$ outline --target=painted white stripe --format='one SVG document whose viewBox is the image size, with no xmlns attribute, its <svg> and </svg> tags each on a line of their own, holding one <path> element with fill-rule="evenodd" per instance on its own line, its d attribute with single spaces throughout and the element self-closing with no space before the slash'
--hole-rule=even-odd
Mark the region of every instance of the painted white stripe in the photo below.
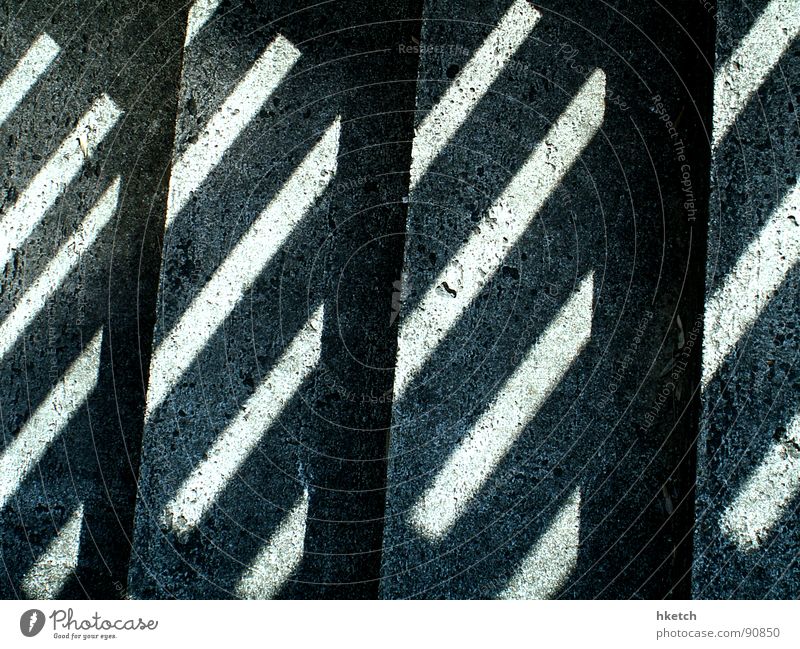
<svg viewBox="0 0 800 649">
<path fill-rule="evenodd" d="M 267 48 L 239 82 L 223 104 L 209 121 L 198 138 L 173 164 L 167 210 L 167 228 L 181 211 L 191 196 L 220 162 L 227 151 L 261 109 L 263 105 L 285 77 L 300 56 L 300 52 L 285 38 L 278 35 Z"/>
<path fill-rule="evenodd" d="M 28 474 L 41 459 L 55 439 L 60 435 L 71 419 L 96 387 L 98 379 L 102 338 L 102 328 L 84 349 L 80 356 L 72 365 L 59 383 L 47 396 L 18 434 L 7 446 L 0 457 L 0 509 L 3 509 Z"/>
<path fill-rule="evenodd" d="M 518 49 L 525 41 L 541 15 L 525 0 L 515 0 L 498 24 L 456 78 L 434 108 L 426 115 L 417 129 L 413 144 L 410 186 L 412 190 L 447 143 L 463 124 Z"/>
<path fill-rule="evenodd" d="M 800 258 L 800 185 L 786 195 L 756 238 L 751 241 L 732 269 L 707 301 L 705 310 L 704 345 L 702 388 L 706 388 L 741 338 L 751 327 L 777 291 L 787 275 Z"/>
<path fill-rule="evenodd" d="M 238 415 L 214 442 L 203 460 L 196 466 L 162 514 L 162 524 L 179 533 L 189 532 L 197 526 L 232 478 L 275 421 L 302 383 L 319 361 L 321 342 L 323 310 L 321 305 L 294 339 L 271 372 L 245 404 Z"/>
<path fill-rule="evenodd" d="M 122 113 L 108 96 L 102 95 L 81 119 L 75 129 L 62 143 L 46 164 L 34 178 L 14 205 L 0 220 L 0 270 L 7 263 L 14 249 L 20 247 L 41 221 L 46 213 L 80 171 L 86 158 L 79 142 L 79 138 L 84 138 L 87 144 L 87 153 L 89 157 L 117 122 Z"/>
<path fill-rule="evenodd" d="M 72 269 L 77 265 L 81 257 L 92 245 L 116 212 L 119 194 L 120 180 L 118 176 L 93 207 L 77 231 L 59 250 L 56 255 L 32 284 L 25 291 L 20 301 L 0 325 L 0 361 L 11 350 L 19 337 L 46 305 L 47 300 L 54 294 Z"/>
<path fill-rule="evenodd" d="M 543 535 L 527 555 L 506 587 L 499 596 L 500 599 L 551 599 L 557 595 L 577 566 L 578 554 L 581 494 L 580 488 L 576 488 Z"/>
<path fill-rule="evenodd" d="M 530 349 L 523 360 L 498 391 L 495 398 L 473 428 L 448 459 L 430 486 L 411 510 L 410 521 L 419 534 L 431 540 L 441 540 L 450 530 L 529 423 L 533 419 L 590 339 L 592 322 L 593 274 L 589 274 Z"/>
<path fill-rule="evenodd" d="M 552 193 L 556 189 L 601 125 L 604 113 L 605 91 L 605 74 L 598 69 L 591 76 L 564 112 L 560 116 L 482 221 L 481 226 L 457 252 L 423 297 L 417 308 L 401 319 L 398 347 L 398 360 L 395 379 L 395 401 L 399 401 L 412 379 L 471 303 L 501 266 L 506 256 L 524 233 L 533 219 Z M 458 294 L 454 297 L 441 288 L 444 282 Z"/>
<path fill-rule="evenodd" d="M 197 35 L 213 16 L 222 0 L 197 0 L 191 7 L 188 14 L 187 29 L 184 47 L 188 47 Z"/>
<path fill-rule="evenodd" d="M 789 451 L 789 447 L 800 445 L 800 413 L 792 419 L 787 428 L 787 441 L 773 444 L 761 462 L 744 484 L 731 504 L 722 514 L 721 529 L 743 551 L 754 550 L 768 541 L 768 534 L 780 520 L 787 507 L 800 493 L 800 459 L 797 454 Z"/>
<path fill-rule="evenodd" d="M 309 153 L 278 194 L 256 220 L 185 312 L 176 326 L 158 346 L 153 356 L 147 401 L 147 418 L 160 407 L 177 382 L 191 366 L 198 354 L 232 311 L 287 238 L 331 181 L 336 171 L 340 128 L 339 117 Z"/>
<path fill-rule="evenodd" d="M 795 0 L 772 0 L 726 62 L 717 69 L 715 77 L 713 120 L 713 148 L 717 147 L 727 134 L 751 97 L 755 93 L 778 63 L 783 55 L 800 32 L 800 4 Z"/>
<path fill-rule="evenodd" d="M 302 560 L 309 501 L 308 491 L 305 491 L 268 542 L 262 549 L 252 564 L 242 576 L 235 590 L 237 596 L 244 599 L 271 599 L 277 596 L 281 588 L 291 576 Z"/>
<path fill-rule="evenodd" d="M 45 552 L 34 564 L 24 577 L 21 583 L 22 589 L 26 596 L 33 599 L 54 599 L 58 597 L 66 583 L 67 579 L 73 574 L 77 566 L 80 543 L 80 536 L 85 506 L 81 503 L 52 541 Z"/>
<path fill-rule="evenodd" d="M 2 125 L 60 53 L 60 47 L 44 32 L 34 42 L 0 86 L 0 125 Z"/>
</svg>

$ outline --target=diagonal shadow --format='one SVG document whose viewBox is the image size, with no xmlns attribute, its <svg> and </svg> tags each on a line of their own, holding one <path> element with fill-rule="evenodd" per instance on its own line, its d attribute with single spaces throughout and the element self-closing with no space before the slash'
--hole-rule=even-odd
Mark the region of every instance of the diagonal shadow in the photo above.
<svg viewBox="0 0 800 649">
<path fill-rule="evenodd" d="M 781 477 L 774 477 L 775 483 L 763 503 L 754 494 L 739 504 L 737 513 L 728 511 L 743 497 L 748 480 L 766 459 L 776 450 L 791 471 L 791 462 L 797 453 L 789 425 L 797 412 L 797 351 L 791 316 L 798 309 L 797 292 L 790 289 L 797 282 L 799 270 L 795 268 L 786 279 L 782 287 L 738 346 L 736 354 L 736 368 L 730 365 L 707 387 L 706 396 L 709 401 L 703 452 L 706 457 L 702 490 L 698 496 L 696 597 L 715 597 L 719 591 L 737 598 L 768 591 L 778 598 L 791 597 L 797 569 L 791 561 L 796 534 L 791 521 L 796 512 L 796 494 L 770 516 L 770 503 L 782 497 Z M 749 382 L 747 400 L 739 398 L 734 385 L 726 386 L 744 368 L 754 368 L 755 373 Z M 734 515 L 730 522 L 725 522 L 726 515 Z"/>
<path fill-rule="evenodd" d="M 680 418 L 677 403 L 643 434 L 640 420 L 663 386 L 657 375 L 673 355 L 675 306 L 687 321 L 681 299 L 687 255 L 694 250 L 681 206 L 680 175 L 671 153 L 669 135 L 652 116 L 647 100 L 658 92 L 677 101 L 683 92 L 665 53 L 651 54 L 658 44 L 674 55 L 680 43 L 653 43 L 634 26 L 652 20 L 657 9 L 642 7 L 628 25 L 608 6 L 593 17 L 591 33 L 579 9 L 550 2 L 537 26 L 541 40 L 529 42 L 480 106 L 497 121 L 505 121 L 509 102 L 495 99 L 506 93 L 522 107 L 512 117 L 516 131 L 531 134 L 528 152 L 537 144 L 536 111 L 554 120 L 591 71 L 601 66 L 607 78 L 604 124 L 562 183 L 503 261 L 500 271 L 479 294 L 395 403 L 385 537 L 382 594 L 387 597 L 488 597 L 493 596 L 664 597 L 675 584 L 667 560 L 675 548 L 663 492 L 678 490 L 671 481 L 685 444 L 668 433 Z M 451 498 L 457 498 L 458 518 L 441 539 L 427 539 L 413 528 L 414 508 L 453 453 L 474 438 L 472 428 L 509 384 L 504 383 L 588 270 L 595 279 L 590 341 L 507 451 L 492 458 L 492 469 L 475 495 L 463 503 L 464 483 L 474 479 L 467 470 L 454 474 Z M 506 153 L 501 128 L 483 131 L 468 148 L 457 149 L 459 135 L 420 184 L 421 207 L 413 194 L 409 230 L 420 239 L 435 240 L 434 263 L 457 247 L 450 238 L 450 219 L 441 229 L 425 199 L 425 183 L 446 207 L 457 228 L 471 227 L 472 205 L 460 203 L 459 181 L 476 166 L 474 151 L 490 152 L 500 175 Z M 406 267 L 412 283 L 424 287 L 433 276 L 426 246 L 406 247 Z M 577 486 L 580 503 L 563 547 L 545 539 L 566 508 L 573 511 Z M 651 62 L 644 77 L 638 65 L 617 59 L 608 45 L 622 38 Z M 446 29 L 428 31 L 429 45 L 471 40 L 455 21 Z M 449 65 L 435 56 L 423 61 L 421 79 L 429 68 L 443 78 Z M 629 113 L 613 101 L 623 87 Z M 416 307 L 413 285 L 403 309 Z M 553 47 L 544 38 L 553 33 L 560 37 Z M 553 51 L 569 56 L 559 62 Z M 473 456 L 487 450 L 476 445 Z"/>
<path fill-rule="evenodd" d="M 780 470 L 793 472 L 792 418 L 796 410 L 796 349 L 793 327 L 797 305 L 797 279 L 795 223 L 797 118 L 794 97 L 790 96 L 792 62 L 797 59 L 796 23 L 788 15 L 779 38 L 770 38 L 769 46 L 759 53 L 759 76 L 753 80 L 732 73 L 731 62 L 740 64 L 753 54 L 747 44 L 763 30 L 764 19 L 774 15 L 779 3 L 761 2 L 745 11 L 726 10 L 722 23 L 726 29 L 718 39 L 720 76 L 736 94 L 736 122 L 718 138 L 714 163 L 717 182 L 711 205 L 713 223 L 709 243 L 709 319 L 705 355 L 703 426 L 699 450 L 697 530 L 695 536 L 694 594 L 698 597 L 790 598 L 795 588 L 797 568 L 790 559 L 796 545 L 792 523 L 796 516 L 796 494 L 784 490 L 788 483 L 779 476 Z M 720 307 L 735 317 L 713 320 Z M 758 496 L 766 484 L 773 485 L 768 495 Z M 773 470 L 763 472 L 774 458 Z M 762 71 L 764 60 L 772 66 Z"/>
<path fill-rule="evenodd" d="M 768 219 L 770 213 L 794 187 L 797 181 L 793 172 L 796 156 L 792 142 L 797 132 L 797 121 L 783 120 L 776 122 L 773 116 L 790 114 L 793 99 L 786 96 L 789 85 L 784 68 L 790 68 L 790 63 L 800 57 L 800 43 L 796 41 L 760 86 L 758 92 L 748 101 L 734 126 L 719 146 L 719 160 L 724 163 L 728 176 L 746 179 L 742 184 L 720 183 L 715 195 L 713 207 L 715 211 L 724 211 L 727 206 L 736 206 L 735 221 L 732 216 L 723 223 L 720 230 L 711 242 L 709 290 L 714 290 L 731 271 L 749 243 L 756 238 Z M 753 175 L 767 166 L 769 170 L 757 193 L 751 190 L 756 183 Z M 735 227 L 736 236 L 732 236 Z"/>
<path fill-rule="evenodd" d="M 362 358 L 388 369 L 386 330 L 391 307 L 391 272 L 402 243 L 401 183 L 408 167 L 399 158 L 408 147 L 411 117 L 396 109 L 411 92 L 400 83 L 413 77 L 415 58 L 387 70 L 397 81 L 375 63 L 412 23 L 403 22 L 406 5 L 375 9 L 312 6 L 228 7 L 223 2 L 214 17 L 196 34 L 187 53 L 228 52 L 220 43 L 236 43 L 242 51 L 255 52 L 279 33 L 302 51 L 296 65 L 272 96 L 266 113 L 260 113 L 172 224 L 166 235 L 157 341 L 178 321 L 202 285 L 249 226 L 249 220 L 274 196 L 297 161 L 284 153 L 299 142 L 304 155 L 336 114 L 342 120 L 335 173 L 319 198 L 201 350 L 198 360 L 152 417 L 148 428 L 137 527 L 137 559 L 129 579 L 135 596 L 238 596 L 242 579 L 274 537 L 283 535 L 285 516 L 307 492 L 306 554 L 295 575 L 295 584 L 280 592 L 280 583 L 256 584 L 255 596 L 311 596 L 325 591 L 323 584 L 344 582 L 337 592 L 362 597 L 364 574 L 378 573 L 356 555 L 365 542 L 371 552 L 379 549 L 383 475 L 384 434 L 389 417 L 385 407 L 359 403 L 335 404 L 339 385 L 363 395 L 376 380 L 385 383 L 388 370 L 379 368 L 377 379 L 365 377 Z M 277 360 L 312 311 L 324 303 L 321 357 L 317 368 L 290 399 L 275 423 L 265 421 L 258 441 L 198 526 L 181 535 L 159 523 L 159 513 L 258 387 L 268 382 Z M 219 230 L 219 211 L 245 223 Z M 207 68 L 185 69 L 184 78 L 211 74 Z M 355 511 L 346 535 L 336 523 Z M 364 470 L 341 469 L 348 461 L 371 466 Z M 212 92 L 208 112 L 222 101 Z M 188 258 L 188 273 L 176 272 Z M 349 567 L 340 556 L 355 555 Z M 365 432 L 351 430 L 356 421 Z M 365 561 L 377 566 L 375 555 Z"/>
<path fill-rule="evenodd" d="M 217 526 L 212 515 L 210 542 L 201 534 L 199 540 L 181 538 L 179 542 L 159 527 L 160 513 L 218 433 L 229 423 L 258 383 L 267 376 L 287 340 L 293 337 L 304 321 L 304 308 L 309 298 L 305 274 L 317 246 L 325 239 L 327 227 L 322 210 L 314 206 L 277 254 L 259 273 L 254 283 L 221 320 L 222 327 L 209 331 L 198 350 L 199 358 L 169 395 L 166 402 L 151 413 L 146 436 L 146 462 L 138 499 L 137 558 L 129 581 L 136 596 L 170 596 L 217 592 L 220 571 L 232 565 L 214 557 L 193 567 L 200 547 L 214 549 L 224 546 L 224 536 L 212 537 Z M 324 72 L 314 58 L 306 57 L 305 65 L 284 83 L 229 150 L 180 213 L 174 216 L 166 235 L 156 345 L 161 344 L 220 264 L 285 182 L 294 167 L 309 152 L 336 113 L 333 104 L 309 115 L 307 85 Z M 269 17 L 246 5 L 209 23 L 194 39 L 185 63 L 181 118 L 196 120 L 190 127 L 179 121 L 178 152 L 183 139 L 190 138 L 224 100 L 226 92 L 252 63 L 254 51 L 260 53 L 275 36 Z M 232 67 L 216 86 L 204 86 L 196 77 L 209 74 L 209 65 L 199 65 L 211 42 L 224 62 Z M 253 534 L 267 537 L 282 511 L 275 511 L 271 517 L 262 514 Z M 269 500 L 274 501 L 273 492 L 291 498 L 294 486 L 269 484 Z M 281 301 L 261 297 L 276 294 L 293 305 L 284 316 Z M 246 563 L 232 556 L 236 573 Z M 253 556 L 257 547 L 251 545 L 240 550 Z M 229 221 L 231 227 L 219 228 L 220 216 Z M 257 24 L 256 38 L 245 38 Z M 279 452 L 285 443 L 271 447 Z"/>
<path fill-rule="evenodd" d="M 11 497 L 3 511 L 1 554 L 4 567 L 1 591 L 4 597 L 119 597 L 124 588 L 132 533 L 134 497 L 140 449 L 144 375 L 149 353 L 149 337 L 140 338 L 140 331 L 152 328 L 156 277 L 143 271 L 143 265 L 157 268 L 159 255 L 149 222 L 163 212 L 166 188 L 161 177 L 170 156 L 161 143 L 172 138 L 175 117 L 171 91 L 177 79 L 178 61 L 173 52 L 183 33 L 176 3 L 165 3 L 145 13 L 137 2 L 121 2 L 113 8 L 97 6 L 67 17 L 52 2 L 24 6 L 5 23 L 4 70 L 28 48 L 27 37 L 46 32 L 61 51 L 3 124 L 3 144 L 8 173 L 4 174 L 3 211 L 7 214 L 46 167 L 51 155 L 62 143 L 74 160 L 85 156 L 74 176 L 50 179 L 58 193 L 2 272 L 2 315 L 5 323 L 15 309 L 29 308 L 37 277 L 55 279 L 53 263 L 68 260 L 53 286 L 42 295 L 21 328 L 15 327 L 0 365 L 4 389 L 2 397 L 3 454 L 46 433 L 36 422 L 67 415 L 51 443 L 40 448 L 41 458 L 14 482 Z M 84 385 L 89 399 L 62 409 L 46 396 L 62 389 L 62 376 L 85 355 L 91 340 L 101 340 L 97 381 Z M 103 140 L 96 139 L 97 130 L 88 129 L 85 141 L 69 136 L 82 114 L 104 93 L 123 114 Z M 110 219 L 91 242 L 86 217 L 115 178 L 119 180 L 119 196 Z M 81 244 L 61 256 L 56 252 L 70 240 Z"/>
</svg>

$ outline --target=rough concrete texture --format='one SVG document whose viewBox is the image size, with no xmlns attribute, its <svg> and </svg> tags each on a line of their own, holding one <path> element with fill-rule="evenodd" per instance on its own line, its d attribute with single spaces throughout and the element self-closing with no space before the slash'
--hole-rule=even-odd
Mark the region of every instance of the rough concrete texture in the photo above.
<svg viewBox="0 0 800 649">
<path fill-rule="evenodd" d="M 141 369 L 148 356 L 152 326 L 156 285 L 149 269 L 158 265 L 159 251 L 152 227 L 163 220 L 166 195 L 163 179 L 171 152 L 163 143 L 173 138 L 178 60 L 173 56 L 184 35 L 179 2 L 122 1 L 117 3 L 75 2 L 0 3 L 0 80 L 0 123 L 2 264 L 0 268 L 0 542 L 0 597 L 118 597 L 125 594 L 141 433 L 144 377 Z"/>
<path fill-rule="evenodd" d="M 691 367 L 699 364 L 699 353 L 687 354 L 697 338 L 696 300 L 681 286 L 696 269 L 694 223 L 684 206 L 680 168 L 669 129 L 651 98 L 660 94 L 671 125 L 684 112 L 680 133 L 689 143 L 705 114 L 689 100 L 703 79 L 682 76 L 704 53 L 662 26 L 673 20 L 654 5 L 608 4 L 497 2 L 462 3 L 428 0 L 424 6 L 416 121 L 391 434 L 381 595 L 388 598 L 593 597 L 665 597 L 685 591 L 680 555 L 686 552 L 688 488 L 677 469 L 690 446 Z M 704 149 L 687 146 L 683 155 L 702 170 Z M 690 16 L 677 13 L 684 26 L 708 24 L 709 16 Z M 701 200 L 704 186 L 698 178 L 694 190 Z"/>
<path fill-rule="evenodd" d="M 302 2 L 95 0 L 0 2 L 0 597 L 365 598 L 651 598 L 798 597 L 800 461 L 797 342 L 799 232 L 797 169 L 798 6 L 789 0 L 720 1 L 714 77 L 714 12 L 703 2 L 432 0 Z M 714 187 L 707 241 L 708 183 Z"/>
<path fill-rule="evenodd" d="M 400 20 L 413 13 L 404 2 L 382 10 L 351 2 L 330 6 L 220 2 L 190 14 L 190 21 L 202 16 L 204 25 L 190 22 L 182 72 L 176 140 L 150 381 L 130 592 L 135 597 L 359 597 L 376 595 L 381 539 L 388 405 L 380 396 L 390 390 L 393 334 L 390 325 L 392 286 L 400 263 L 416 58 L 398 59 L 391 50 L 415 25 Z"/>
<path fill-rule="evenodd" d="M 798 110 L 800 8 L 795 3 L 782 1 L 747 3 L 726 0 L 719 3 L 714 114 L 714 141 L 703 363 L 702 431 L 698 445 L 697 526 L 694 541 L 693 597 L 701 598 L 800 598 L 800 519 L 797 496 L 800 491 L 800 404 L 797 317 L 800 300 L 797 262 L 800 257 L 800 194 L 797 183 L 798 157 Z"/>
</svg>

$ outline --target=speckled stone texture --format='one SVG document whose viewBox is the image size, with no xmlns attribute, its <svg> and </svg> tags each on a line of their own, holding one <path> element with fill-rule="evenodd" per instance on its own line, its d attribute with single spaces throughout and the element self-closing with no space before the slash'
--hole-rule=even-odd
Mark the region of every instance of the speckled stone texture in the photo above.
<svg viewBox="0 0 800 649">
<path fill-rule="evenodd" d="M 68 269 L 18 337 L 10 337 L 3 329 L 3 347 L 11 346 L 0 362 L 0 450 L 4 455 L 2 492 L 13 482 L 14 489 L 0 513 L 0 597 L 116 598 L 125 595 L 141 441 L 145 378 L 154 314 L 160 247 L 158 239 L 166 204 L 166 178 L 174 131 L 175 97 L 179 71 L 179 56 L 186 18 L 180 1 L 122 0 L 118 2 L 0 2 L 0 76 L 3 80 L 38 35 L 47 33 L 61 52 L 0 128 L 1 214 L 8 215 L 60 145 L 80 163 L 76 175 L 49 178 L 60 194 L 0 272 L 0 320 L 6 325 L 15 309 L 26 308 L 38 278 L 58 259 L 69 259 Z M 94 120 L 80 138 L 69 135 L 96 100 L 104 96 L 122 113 L 103 140 Z M 119 181 L 118 202 L 107 223 L 90 243 L 90 229 L 80 225 L 117 177 Z M 8 453 L 21 448 L 30 468 L 24 474 L 6 473 Z M 39 456 L 24 440 L 41 440 L 58 433 Z M 66 416 L 63 427 L 49 424 Z"/>
<path fill-rule="evenodd" d="M 800 12 L 794 0 L 720 0 L 718 8 L 687 0 L 580 2 L 565 0 L 244 1 L 0 2 L 0 440 L 0 598 L 800 598 L 800 377 L 797 370 L 800 237 L 798 92 Z M 35 41 L 44 46 L 24 74 L 8 76 Z M 41 63 L 38 80 L 28 89 L 25 75 Z"/>
<path fill-rule="evenodd" d="M 356 2 L 322 4 L 222 2 L 185 50 L 175 152 L 177 161 L 207 136 L 207 124 L 223 113 L 230 121 L 250 107 L 260 87 L 249 90 L 235 107 L 225 104 L 276 38 L 284 44 L 268 66 L 287 70 L 217 164 L 171 217 L 165 235 L 155 347 L 165 349 L 152 368 L 135 538 L 136 556 L 130 575 L 130 592 L 137 597 L 375 597 L 382 535 L 388 405 L 380 396 L 390 390 L 394 335 L 391 326 L 393 283 L 399 276 L 410 152 L 416 57 L 397 58 L 393 48 L 418 30 L 413 3 L 392 3 L 383 9 Z M 198 333 L 200 342 L 186 371 L 167 382 L 160 378 Z M 172 334 L 189 312 L 182 347 Z M 185 166 L 186 179 L 204 165 L 201 159 Z"/>
<path fill-rule="evenodd" d="M 800 80 L 800 51 L 796 38 L 800 23 L 800 10 L 792 2 L 748 3 L 726 0 L 718 3 L 717 88 L 714 122 L 716 147 L 713 154 L 711 211 L 707 276 L 707 309 L 703 361 L 704 380 L 702 430 L 698 445 L 697 526 L 694 541 L 693 594 L 694 598 L 800 598 L 800 520 L 797 497 L 800 486 L 800 374 L 798 370 L 800 289 L 797 262 L 800 251 L 800 202 L 797 189 L 798 153 L 798 114 L 797 91 Z M 767 75 L 759 75 L 753 95 L 744 80 L 766 67 Z M 774 56 L 774 44 L 794 40 L 781 56 Z M 741 106 L 734 126 L 722 132 L 736 107 Z M 758 28 L 761 16 L 770 17 L 765 30 Z"/>
<path fill-rule="evenodd" d="M 461 114 L 461 124 L 433 157 L 426 142 L 415 142 L 413 167 L 426 168 L 410 192 L 390 451 L 381 595 L 390 598 L 660 598 L 680 592 L 686 568 L 677 565 L 688 530 L 686 489 L 676 469 L 690 448 L 688 410 L 699 359 L 697 302 L 684 287 L 698 249 L 697 213 L 685 209 L 679 161 L 669 129 L 681 113 L 680 134 L 689 143 L 700 117 L 685 93 L 697 91 L 698 78 L 678 78 L 702 56 L 657 6 L 647 3 L 538 2 L 539 19 L 524 38 L 517 37 L 534 6 L 525 3 L 429 1 L 425 3 L 415 137 L 424 137 L 429 114 L 441 126 Z M 488 88 L 462 77 L 487 40 L 491 45 L 483 70 L 492 70 L 496 58 L 507 59 Z M 703 170 L 703 147 L 685 146 L 683 161 Z M 490 36 L 508 10 L 512 12 L 502 35 Z M 705 187 L 700 173 L 694 184 L 699 206 Z"/>
</svg>

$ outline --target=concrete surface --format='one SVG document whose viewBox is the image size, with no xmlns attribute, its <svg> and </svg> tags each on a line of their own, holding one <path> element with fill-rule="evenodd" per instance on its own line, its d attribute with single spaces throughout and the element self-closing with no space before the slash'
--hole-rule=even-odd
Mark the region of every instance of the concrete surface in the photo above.
<svg viewBox="0 0 800 649">
<path fill-rule="evenodd" d="M 144 373 L 150 349 L 156 286 L 151 269 L 158 266 L 157 224 L 164 220 L 168 165 L 173 134 L 179 48 L 186 25 L 180 2 L 121 1 L 117 3 L 83 2 L 0 3 L 0 76 L 3 80 L 0 145 L 2 164 L 0 339 L 0 597 L 119 597 L 124 594 L 129 561 L 142 426 Z"/>
<path fill-rule="evenodd" d="M 656 3 L 503 0 L 298 3 L 227 0 L 15 3 L 0 0 L 0 598 L 659 598 L 798 597 L 800 446 L 796 331 L 800 245 L 796 91 L 800 10 L 789 0 L 708 3 L 668 0 Z"/>
<path fill-rule="evenodd" d="M 711 205 L 703 361 L 702 433 L 698 444 L 697 527 L 694 539 L 693 597 L 708 599 L 800 598 L 800 511 L 797 504 L 800 487 L 799 387 L 797 362 L 800 343 L 795 330 L 800 297 L 797 262 L 800 257 L 800 210 L 797 101 L 800 11 L 795 3 L 777 1 L 748 4 L 725 1 L 719 3 L 715 91 Z"/>
<path fill-rule="evenodd" d="M 153 361 L 151 368 L 130 593 L 136 597 L 363 597 L 376 595 L 381 541 L 388 405 L 378 397 L 390 388 L 393 336 L 390 326 L 392 287 L 402 251 L 403 186 L 407 181 L 416 57 L 397 57 L 393 49 L 415 25 L 401 20 L 414 12 L 405 2 L 380 10 L 353 2 L 347 8 L 277 3 L 257 7 L 223 2 L 194 12 L 205 24 L 190 24 L 184 57 Z"/>
<path fill-rule="evenodd" d="M 697 273 L 689 221 L 670 132 L 651 104 L 654 94 L 664 97 L 674 118 L 687 102 L 681 76 L 700 54 L 657 25 L 666 19 L 655 6 L 590 8 L 572 3 L 476 2 L 466 11 L 461 3 L 433 0 L 425 3 L 409 213 L 393 406 L 381 596 L 390 598 L 597 597 L 666 597 L 687 588 L 678 565 L 689 523 L 684 515 L 689 487 L 676 472 L 690 445 L 689 386 L 699 353 L 675 371 L 680 348 L 698 316 L 682 288 L 686 274 Z M 682 129 L 688 142 L 703 112 L 685 115 Z M 703 148 L 684 152 L 702 170 Z M 688 78 L 689 93 L 699 80 Z"/>
</svg>

